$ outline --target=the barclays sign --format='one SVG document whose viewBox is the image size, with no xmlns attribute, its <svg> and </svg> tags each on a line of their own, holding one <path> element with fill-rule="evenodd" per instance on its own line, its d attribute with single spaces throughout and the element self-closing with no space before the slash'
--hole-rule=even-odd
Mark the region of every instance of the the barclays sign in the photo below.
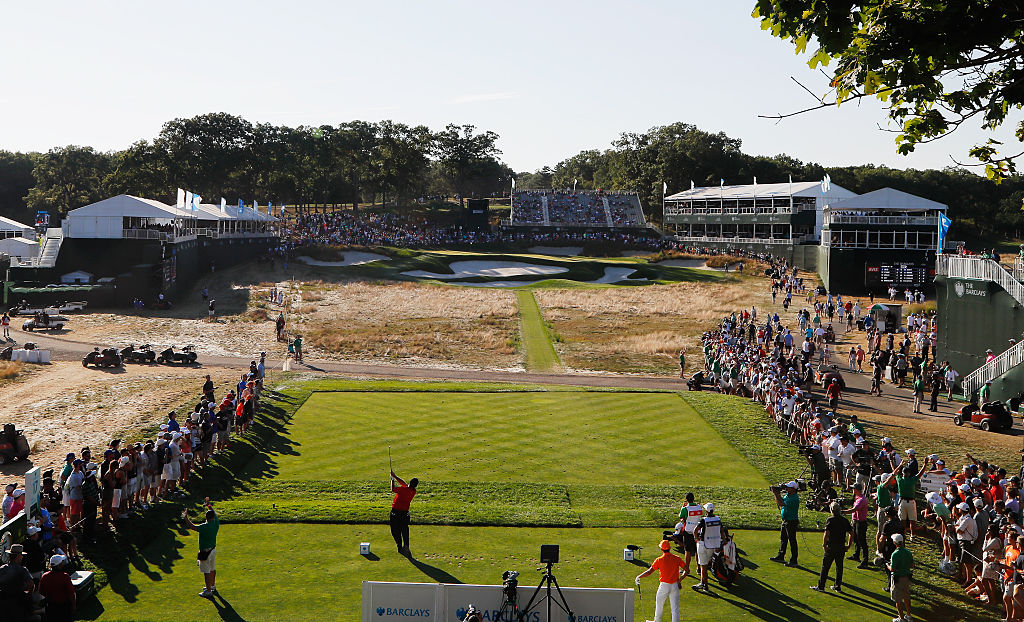
<svg viewBox="0 0 1024 622">
<path fill-rule="evenodd" d="M 503 616 L 500 609 L 488 609 L 480 611 L 481 619 L 485 622 L 519 622 L 519 619 L 510 611 L 506 611 Z M 533 611 L 522 618 L 523 622 L 540 622 L 541 618 L 540 611 Z M 454 613 L 454 619 L 460 622 L 465 619 L 465 617 L 468 612 L 467 608 L 457 608 Z"/>
<path fill-rule="evenodd" d="M 389 607 L 379 606 L 376 610 L 377 616 L 382 617 L 386 616 L 393 617 L 426 618 L 430 618 L 432 614 L 430 609 L 420 609 L 396 607 Z"/>
<path fill-rule="evenodd" d="M 971 297 L 986 297 L 988 294 L 987 288 L 983 286 L 970 281 L 958 281 L 953 282 L 953 288 L 954 292 L 958 298 Z"/>
</svg>

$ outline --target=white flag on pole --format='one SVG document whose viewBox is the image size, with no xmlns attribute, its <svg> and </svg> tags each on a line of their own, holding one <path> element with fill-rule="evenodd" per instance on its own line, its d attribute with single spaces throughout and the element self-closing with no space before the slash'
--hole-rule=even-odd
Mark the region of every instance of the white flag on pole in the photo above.
<svg viewBox="0 0 1024 622">
<path fill-rule="evenodd" d="M 693 190 L 695 189 L 695 185 L 692 179 L 691 182 L 691 190 Z"/>
<path fill-rule="evenodd" d="M 667 182 L 664 182 L 663 180 L 663 195 L 667 195 Z"/>
<path fill-rule="evenodd" d="M 192 205 L 193 201 L 193 193 L 185 190 L 184 197 L 184 202 L 181 209 L 190 209 Z"/>
<path fill-rule="evenodd" d="M 199 207 L 198 207 L 202 200 L 202 196 L 192 193 L 191 210 L 194 211 L 198 211 Z"/>
<path fill-rule="evenodd" d="M 220 204 L 220 208 L 222 213 L 227 213 L 226 210 L 226 199 L 222 196 Z"/>
<path fill-rule="evenodd" d="M 511 180 L 511 187 L 514 192 L 516 185 L 516 181 L 514 177 L 512 177 Z"/>
<path fill-rule="evenodd" d="M 186 194 L 184 190 L 178 187 L 177 192 L 176 207 L 180 209 L 184 209 L 186 204 L 185 202 Z"/>
</svg>

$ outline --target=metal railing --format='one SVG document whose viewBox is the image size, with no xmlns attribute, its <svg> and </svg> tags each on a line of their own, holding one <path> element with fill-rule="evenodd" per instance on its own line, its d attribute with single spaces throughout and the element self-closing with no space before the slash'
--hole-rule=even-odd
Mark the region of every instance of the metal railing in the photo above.
<svg viewBox="0 0 1024 622">
<path fill-rule="evenodd" d="M 928 216 L 866 216 L 835 214 L 825 214 L 824 219 L 824 224 L 870 224 L 893 225 L 928 225 L 933 227 L 937 227 L 938 217 Z"/>
<path fill-rule="evenodd" d="M 996 262 L 990 259 L 949 255 L 938 255 L 936 259 L 936 274 L 954 278 L 995 282 L 1019 303 L 1024 305 L 1024 286 L 1017 277 L 1024 271 L 1024 264 L 1019 257 L 1015 260 L 1013 275 Z M 962 382 L 963 394 L 968 398 L 984 384 L 1006 373 L 1024 362 L 1024 340 L 1017 343 L 965 376 Z"/>
<path fill-rule="evenodd" d="M 1024 362 L 1024 340 L 1015 344 L 963 378 L 962 385 L 963 393 L 969 400 L 973 393 L 981 388 L 986 382 L 997 378 Z"/>
<path fill-rule="evenodd" d="M 995 282 L 1019 303 L 1024 306 L 1024 285 L 999 264 L 990 259 L 949 255 L 937 255 L 936 260 L 936 274 L 954 278 Z"/>
<path fill-rule="evenodd" d="M 807 236 L 800 236 L 792 238 L 760 238 L 738 237 L 716 237 L 694 236 L 686 236 L 676 235 L 675 239 L 682 242 L 703 242 L 726 243 L 765 244 L 800 244 Z"/>
</svg>

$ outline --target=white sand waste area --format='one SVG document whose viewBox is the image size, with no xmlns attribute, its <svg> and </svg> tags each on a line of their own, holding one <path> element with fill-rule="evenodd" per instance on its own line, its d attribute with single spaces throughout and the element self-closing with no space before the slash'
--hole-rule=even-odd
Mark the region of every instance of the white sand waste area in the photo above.
<svg viewBox="0 0 1024 622">
<path fill-rule="evenodd" d="M 595 280 L 589 281 L 581 281 L 582 283 L 597 284 L 609 284 L 616 283 L 629 278 L 637 270 L 629 268 L 605 267 L 605 275 Z M 519 287 L 533 285 L 541 281 L 494 281 L 486 283 L 459 283 L 462 285 L 473 287 Z M 628 279 L 634 282 L 646 281 L 646 278 Z"/>
<path fill-rule="evenodd" d="M 455 274 L 440 274 L 420 270 L 403 272 L 402 274 L 408 276 L 446 280 L 478 277 L 544 276 L 568 272 L 568 268 L 556 266 L 547 266 L 511 261 L 453 261 L 449 266 Z"/>
<path fill-rule="evenodd" d="M 390 259 L 389 257 L 374 253 L 358 251 L 344 251 L 342 261 L 322 261 L 306 256 L 300 256 L 296 258 L 307 265 L 316 266 L 340 267 L 364 264 L 376 261 L 386 261 Z"/>
</svg>

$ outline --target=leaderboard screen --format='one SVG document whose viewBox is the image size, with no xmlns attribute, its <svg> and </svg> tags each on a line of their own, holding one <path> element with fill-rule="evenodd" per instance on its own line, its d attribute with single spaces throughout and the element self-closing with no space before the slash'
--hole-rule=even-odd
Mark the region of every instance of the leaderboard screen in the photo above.
<svg viewBox="0 0 1024 622">
<path fill-rule="evenodd" d="M 866 264 L 866 272 L 865 285 L 870 286 L 889 286 L 922 287 L 930 281 L 930 269 L 927 263 L 915 262 L 903 262 L 893 261 L 891 262 L 870 262 Z"/>
</svg>

